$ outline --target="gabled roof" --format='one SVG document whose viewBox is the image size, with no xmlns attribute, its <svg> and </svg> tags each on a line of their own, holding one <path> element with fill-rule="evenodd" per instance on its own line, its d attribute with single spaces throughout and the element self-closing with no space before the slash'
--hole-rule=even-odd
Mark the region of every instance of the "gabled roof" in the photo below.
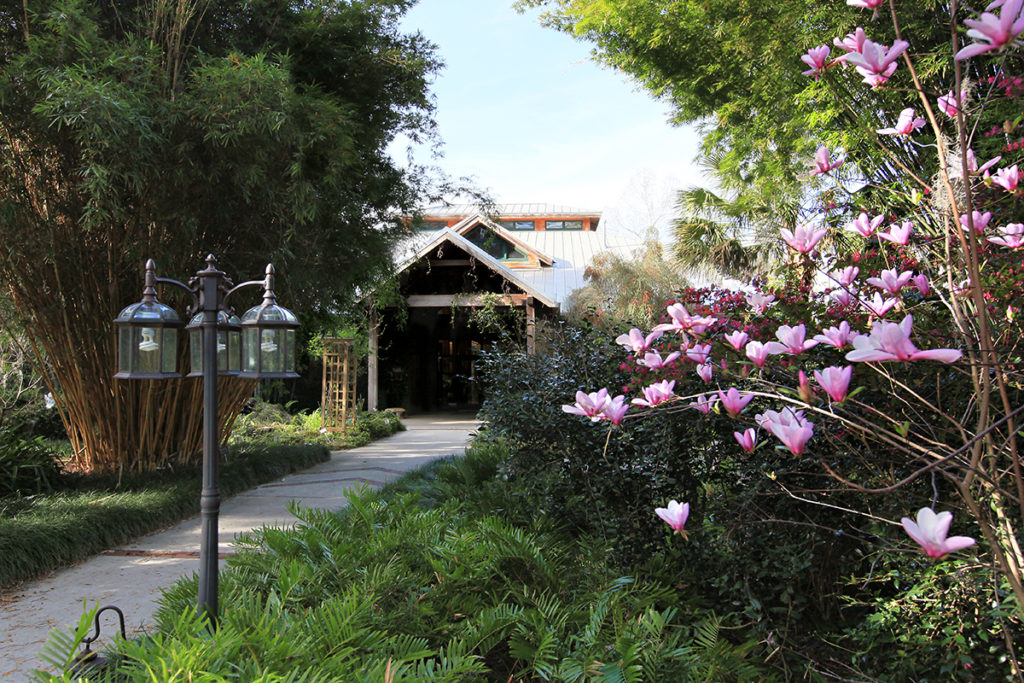
<svg viewBox="0 0 1024 683">
<path fill-rule="evenodd" d="M 558 303 L 550 298 L 541 291 L 518 277 L 512 270 L 505 267 L 498 261 L 457 232 L 450 228 L 445 227 L 432 234 L 431 240 L 403 262 L 397 269 L 397 273 L 401 273 L 419 261 L 443 243 L 448 242 L 468 253 L 471 257 L 482 263 L 494 272 L 521 289 L 525 293 L 546 306 L 557 309 Z M 529 246 L 522 246 L 533 251 Z"/>
<path fill-rule="evenodd" d="M 534 247 L 519 239 L 515 235 L 484 215 L 478 213 L 462 219 L 450 229 L 464 236 L 478 225 L 483 224 L 520 250 L 534 256 L 543 266 L 552 266 L 554 259 L 550 256 L 546 255 Z"/>
</svg>

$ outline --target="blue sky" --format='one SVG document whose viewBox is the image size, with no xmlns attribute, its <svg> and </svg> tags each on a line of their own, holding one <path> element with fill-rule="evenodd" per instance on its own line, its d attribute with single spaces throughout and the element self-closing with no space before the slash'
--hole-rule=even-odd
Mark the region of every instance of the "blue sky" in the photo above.
<svg viewBox="0 0 1024 683">
<path fill-rule="evenodd" d="M 444 142 L 444 158 L 437 163 L 452 176 L 471 176 L 499 202 L 560 204 L 604 212 L 603 227 L 613 232 L 637 232 L 653 222 L 664 224 L 670 216 L 674 190 L 703 182 L 693 163 L 698 138 L 692 129 L 669 126 L 667 105 L 657 102 L 622 76 L 590 60 L 588 45 L 540 25 L 536 11 L 521 15 L 511 8 L 512 0 L 423 0 L 408 13 L 403 27 L 419 30 L 434 43 L 447 66 L 433 83 L 440 134 Z"/>
</svg>

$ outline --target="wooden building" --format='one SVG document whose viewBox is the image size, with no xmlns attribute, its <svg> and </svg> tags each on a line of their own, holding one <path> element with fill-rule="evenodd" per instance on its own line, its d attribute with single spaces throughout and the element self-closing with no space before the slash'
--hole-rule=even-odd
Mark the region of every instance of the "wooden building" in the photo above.
<svg viewBox="0 0 1024 683">
<path fill-rule="evenodd" d="M 633 251 L 640 241 L 609 240 L 599 232 L 600 214 L 544 205 L 504 205 L 485 211 L 475 206 L 451 206 L 424 211 L 423 219 L 410 224 L 410 238 L 398 260 L 398 288 L 406 306 L 384 310 L 370 331 L 367 397 L 368 410 L 394 406 L 417 412 L 478 407 L 481 398 L 476 380 L 475 356 L 501 333 L 479 321 L 481 308 L 512 313 L 504 318 L 513 329 L 504 329 L 521 342 L 526 353 L 534 353 L 537 319 L 556 317 L 564 298 L 584 283 L 584 272 L 596 254 L 607 250 Z"/>
</svg>

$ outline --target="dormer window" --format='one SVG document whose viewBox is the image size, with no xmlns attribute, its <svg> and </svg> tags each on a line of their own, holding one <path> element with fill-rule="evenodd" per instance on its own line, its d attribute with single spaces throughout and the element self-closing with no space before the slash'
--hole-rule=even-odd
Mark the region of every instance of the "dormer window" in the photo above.
<svg viewBox="0 0 1024 683">
<path fill-rule="evenodd" d="M 546 230 L 583 230 L 583 220 L 548 220 L 544 222 Z"/>
<path fill-rule="evenodd" d="M 464 235 L 468 240 L 494 258 L 503 261 L 523 261 L 527 259 L 527 255 L 494 232 L 480 225 Z"/>
<path fill-rule="evenodd" d="M 499 220 L 498 224 L 502 227 L 508 230 L 519 231 L 531 231 L 535 229 L 534 221 L 530 220 Z"/>
</svg>

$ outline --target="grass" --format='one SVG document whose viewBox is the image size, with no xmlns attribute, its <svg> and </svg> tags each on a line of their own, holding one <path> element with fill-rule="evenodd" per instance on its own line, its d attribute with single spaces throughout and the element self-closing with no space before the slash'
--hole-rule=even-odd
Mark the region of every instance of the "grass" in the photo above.
<svg viewBox="0 0 1024 683">
<path fill-rule="evenodd" d="M 164 528 L 199 512 L 201 469 L 196 467 L 128 475 L 55 475 L 42 491 L 33 495 L 11 494 L 0 497 L 0 589 L 5 589 L 123 544 L 136 537 Z M 291 416 L 279 406 L 256 401 L 251 412 L 240 417 L 229 440 L 230 456 L 221 461 L 219 486 L 221 495 L 226 497 L 329 459 L 329 451 L 361 446 L 404 429 L 397 417 L 387 412 L 364 415 L 343 434 L 321 431 L 319 412 Z M 60 449 L 60 442 L 30 441 L 35 457 L 49 462 Z M 24 459 L 23 449 L 17 454 Z"/>
<path fill-rule="evenodd" d="M 126 542 L 135 537 L 161 529 L 198 512 L 202 472 L 196 467 L 125 477 L 119 482 L 116 476 L 74 476 L 65 478 L 62 489 L 51 493 L 0 499 L 0 587 L 6 588 L 76 562 Z M 220 491 L 223 496 L 228 496 L 326 460 L 330 456 L 327 448 L 315 445 L 273 445 L 253 443 L 233 450 L 232 456 L 221 463 Z"/>
</svg>

